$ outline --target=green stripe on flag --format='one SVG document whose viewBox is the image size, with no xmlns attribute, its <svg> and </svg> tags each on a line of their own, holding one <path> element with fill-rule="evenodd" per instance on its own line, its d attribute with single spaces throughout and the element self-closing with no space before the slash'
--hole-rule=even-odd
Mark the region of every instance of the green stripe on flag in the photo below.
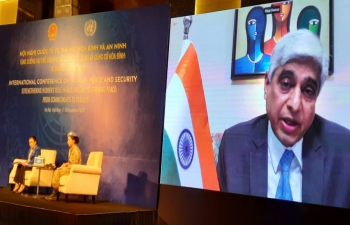
<svg viewBox="0 0 350 225">
<path fill-rule="evenodd" d="M 163 184 L 176 185 L 181 186 L 179 175 L 177 168 L 176 160 L 173 148 L 172 147 L 171 142 L 167 133 L 165 129 L 164 128 L 163 141 L 162 161 L 161 172 L 161 183 Z"/>
</svg>

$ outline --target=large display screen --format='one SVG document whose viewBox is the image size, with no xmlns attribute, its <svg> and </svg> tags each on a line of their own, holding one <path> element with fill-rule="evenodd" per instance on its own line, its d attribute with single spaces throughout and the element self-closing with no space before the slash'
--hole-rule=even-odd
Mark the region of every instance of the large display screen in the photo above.
<svg viewBox="0 0 350 225">
<path fill-rule="evenodd" d="M 163 149 L 161 179 L 162 184 L 174 185 L 256 196 L 281 199 L 277 193 L 282 171 L 282 164 L 273 164 L 268 152 L 273 145 L 269 145 L 268 137 L 273 137 L 274 131 L 268 128 L 270 119 L 266 116 L 268 107 L 265 92 L 265 86 L 270 83 L 264 77 L 244 76 L 240 79 L 231 79 L 235 61 L 245 55 L 247 44 L 247 31 L 244 24 L 250 11 L 263 9 L 266 25 L 263 42 L 270 40 L 273 31 L 272 10 L 278 10 L 272 4 L 266 5 L 171 19 L 166 102 L 163 141 Z M 345 27 L 346 16 L 350 1 L 334 1 L 332 6 L 329 1 L 300 1 L 275 3 L 283 10 L 289 7 L 290 18 L 289 23 L 290 31 L 295 31 L 298 26 L 319 36 L 325 52 L 334 58 L 334 74 L 326 76 L 326 80 L 319 94 L 314 96 L 314 108 L 309 108 L 313 119 L 305 134 L 296 145 L 285 147 L 298 148 L 299 153 L 293 159 L 297 166 L 297 178 L 290 180 L 291 191 L 294 196 L 291 200 L 299 202 L 350 208 L 350 174 L 348 166 L 350 158 L 350 120 L 347 113 L 350 108 L 350 81 L 349 77 L 350 59 L 348 52 L 350 45 L 347 39 L 349 32 Z M 262 133 L 256 133 L 256 129 L 251 128 L 252 124 L 263 124 Z M 285 119 L 285 123 L 296 127 L 297 121 Z M 303 93 L 314 93 L 312 84 Z M 334 37 L 334 54 L 331 51 L 330 41 Z M 275 178 L 269 174 L 276 168 Z M 311 15 L 318 16 L 318 24 L 315 18 L 309 19 Z M 330 36 L 328 30 L 335 30 Z M 334 27 L 326 27 L 331 25 L 333 20 Z M 238 53 L 240 47 L 242 54 Z"/>
</svg>

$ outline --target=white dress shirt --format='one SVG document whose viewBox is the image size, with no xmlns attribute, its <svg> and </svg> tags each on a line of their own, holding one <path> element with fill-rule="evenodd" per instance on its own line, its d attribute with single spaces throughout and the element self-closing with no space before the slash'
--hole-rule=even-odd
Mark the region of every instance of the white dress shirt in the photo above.
<svg viewBox="0 0 350 225">
<path fill-rule="evenodd" d="M 28 157 L 26 163 L 30 161 L 30 158 L 33 152 L 34 152 L 34 148 L 32 149 L 30 149 L 28 155 Z"/>
<path fill-rule="evenodd" d="M 277 189 L 281 174 L 281 167 L 279 164 L 281 158 L 285 150 L 292 150 L 294 154 L 294 157 L 291 163 L 289 176 L 290 180 L 290 185 L 293 198 L 293 201 L 302 202 L 302 146 L 303 138 L 299 141 L 293 146 L 289 147 L 284 146 L 277 138 L 272 129 L 270 121 L 269 120 L 268 127 L 268 189 L 267 198 L 275 198 Z"/>
</svg>

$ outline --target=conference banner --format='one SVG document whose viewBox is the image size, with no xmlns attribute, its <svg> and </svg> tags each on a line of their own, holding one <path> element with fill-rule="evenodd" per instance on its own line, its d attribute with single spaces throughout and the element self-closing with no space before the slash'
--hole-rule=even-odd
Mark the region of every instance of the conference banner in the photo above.
<svg viewBox="0 0 350 225">
<path fill-rule="evenodd" d="M 37 136 L 39 146 L 44 149 L 53 149 L 57 151 L 56 166 L 68 161 L 67 135 L 70 130 L 76 132 L 80 139 L 79 146 L 82 152 L 82 164 L 86 164 L 89 153 L 93 151 L 103 151 L 102 173 L 99 188 L 98 199 L 155 208 L 157 204 L 157 199 L 165 98 L 166 72 L 170 13 L 169 4 L 156 6 L 38 21 L 0 27 L 0 115 L 0 185 L 7 185 L 14 158 L 27 158 L 29 136 L 33 135 Z"/>
</svg>

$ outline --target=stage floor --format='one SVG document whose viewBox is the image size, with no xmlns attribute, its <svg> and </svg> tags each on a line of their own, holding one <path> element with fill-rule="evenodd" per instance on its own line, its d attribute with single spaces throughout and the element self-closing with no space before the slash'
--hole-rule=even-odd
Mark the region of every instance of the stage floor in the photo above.
<svg viewBox="0 0 350 225">
<path fill-rule="evenodd" d="M 59 201 L 47 201 L 43 198 L 39 199 L 11 192 L 9 187 L 0 188 L 0 224 L 34 224 L 38 225 L 43 224 L 47 225 L 62 224 L 82 224 L 86 225 L 91 224 L 148 224 L 152 225 L 157 223 L 157 210 L 146 208 L 96 200 L 96 204 L 93 204 L 90 196 L 85 203 L 82 196 L 69 196 L 67 204 L 64 200 L 64 195 L 61 193 Z"/>
</svg>

